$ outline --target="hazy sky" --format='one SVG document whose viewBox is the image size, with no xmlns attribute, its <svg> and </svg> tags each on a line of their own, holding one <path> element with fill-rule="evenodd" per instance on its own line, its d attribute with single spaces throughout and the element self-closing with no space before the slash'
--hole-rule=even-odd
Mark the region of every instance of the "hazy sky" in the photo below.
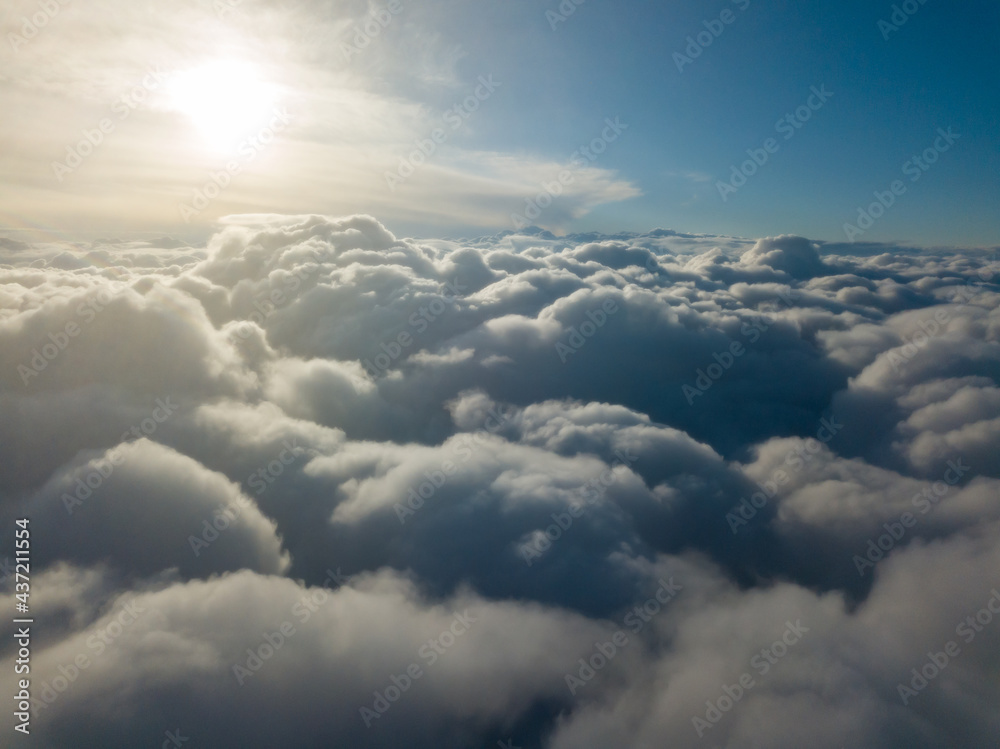
<svg viewBox="0 0 1000 749">
<path fill-rule="evenodd" d="M 165 232 L 204 239 L 213 220 L 228 213 L 264 212 L 373 213 L 403 232 L 435 236 L 513 229 L 511 214 L 525 215 L 527 199 L 559 193 L 533 222 L 555 232 L 672 229 L 756 236 L 789 232 L 832 241 L 848 240 L 844 227 L 898 178 L 907 190 L 863 235 L 864 240 L 895 240 L 924 246 L 995 244 L 998 240 L 998 71 L 995 43 L 1000 11 L 990 2 L 916 4 L 904 24 L 892 27 L 892 5 L 851 0 L 828 5 L 754 1 L 601 3 L 478 2 L 194 0 L 176 3 L 58 2 L 45 9 L 35 0 L 8 2 L 0 62 L 2 227 L 9 236 L 131 236 Z M 906 164 L 939 142 L 939 127 L 960 136 L 924 170 Z M 754 153 L 767 159 L 736 191 L 719 188 Z M 199 211 L 195 191 L 212 185 L 212 172 L 225 187 Z M 407 174 L 397 184 L 386 173 Z"/>
</svg>

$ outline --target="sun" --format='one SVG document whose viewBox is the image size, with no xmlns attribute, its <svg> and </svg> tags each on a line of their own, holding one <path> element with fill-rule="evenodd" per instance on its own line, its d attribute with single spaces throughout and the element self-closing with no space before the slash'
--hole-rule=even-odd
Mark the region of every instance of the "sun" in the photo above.
<svg viewBox="0 0 1000 749">
<path fill-rule="evenodd" d="M 172 108 L 186 115 L 209 146 L 218 151 L 233 151 L 249 133 L 258 129 L 266 122 L 278 100 L 278 87 L 262 79 L 257 67 L 248 62 L 233 60 L 217 60 L 174 75 L 170 84 L 170 96 Z"/>
</svg>

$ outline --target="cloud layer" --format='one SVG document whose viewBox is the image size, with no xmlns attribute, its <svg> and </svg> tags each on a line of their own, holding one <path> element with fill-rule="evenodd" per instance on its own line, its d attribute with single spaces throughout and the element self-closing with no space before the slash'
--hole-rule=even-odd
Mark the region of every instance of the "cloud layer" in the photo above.
<svg viewBox="0 0 1000 749">
<path fill-rule="evenodd" d="M 177 729 L 196 746 L 474 747 L 508 740 L 521 747 L 980 747 L 998 733 L 1000 570 L 1000 285 L 985 253 L 921 253 L 894 247 L 855 257 L 797 236 L 749 240 L 672 232 L 557 237 L 535 230 L 464 240 L 402 240 L 370 216 L 232 216 L 204 248 L 163 241 L 0 246 L 0 496 L 5 550 L 17 516 L 33 520 L 33 616 L 45 623 L 33 645 L 34 734 L 45 747 L 157 745 Z M 17 651 L 8 641 L 0 653 L 11 672 Z M 6 578 L 1 598 L 13 607 L 13 577 Z"/>
</svg>

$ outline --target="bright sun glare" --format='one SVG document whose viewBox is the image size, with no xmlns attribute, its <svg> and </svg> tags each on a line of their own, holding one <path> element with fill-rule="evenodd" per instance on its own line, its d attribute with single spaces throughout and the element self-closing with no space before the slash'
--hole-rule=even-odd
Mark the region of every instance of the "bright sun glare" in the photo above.
<svg viewBox="0 0 1000 749">
<path fill-rule="evenodd" d="M 254 65 L 242 61 L 224 60 L 205 64 L 174 76 L 170 86 L 170 91 L 173 108 L 187 115 L 206 141 L 213 149 L 224 151 L 235 149 L 243 138 L 267 119 L 277 101 L 277 87 L 263 81 Z"/>
</svg>

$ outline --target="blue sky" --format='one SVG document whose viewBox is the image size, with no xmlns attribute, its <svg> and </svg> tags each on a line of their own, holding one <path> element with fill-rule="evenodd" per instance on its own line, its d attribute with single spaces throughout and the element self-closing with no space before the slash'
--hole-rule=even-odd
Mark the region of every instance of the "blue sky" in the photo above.
<svg viewBox="0 0 1000 749">
<path fill-rule="evenodd" d="M 648 227 L 659 222 L 691 230 L 760 234 L 791 231 L 837 240 L 843 222 L 877 189 L 884 190 L 907 159 L 931 145 L 937 128 L 952 126 L 963 137 L 869 234 L 877 238 L 915 241 L 988 243 L 997 241 L 1000 99 L 987 93 L 997 89 L 997 7 L 981 3 L 967 4 L 961 14 L 944 3 L 929 2 L 886 40 L 876 23 L 892 16 L 891 4 L 864 2 L 821 4 L 751 2 L 743 12 L 733 3 L 600 3 L 589 1 L 551 31 L 542 18 L 532 20 L 531 3 L 506 3 L 491 15 L 521 36 L 514 55 L 507 35 L 482 33 L 473 59 L 463 61 L 470 74 L 497 61 L 498 77 L 510 83 L 506 105 L 480 132 L 484 142 L 557 156 L 590 139 L 605 115 L 618 115 L 631 126 L 627 136 L 599 161 L 641 186 L 643 197 L 599 209 L 581 223 L 589 228 Z M 775 121 L 804 103 L 812 86 L 824 85 L 835 94 L 737 195 L 723 203 L 714 184 L 773 132 Z M 728 6 L 737 19 L 681 72 L 672 56 Z M 545 125 L 524 112 L 544 112 Z"/>
<path fill-rule="evenodd" d="M 225 13 L 208 0 L 153 13 L 113 0 L 102 0 L 85 8 L 65 5 L 29 40 L 21 22 L 38 8 L 31 2 L 16 3 L 6 25 L 0 94 L 9 104 L 1 134 L 12 151 L 0 166 L 6 210 L 0 219 L 7 232 L 73 235 L 165 233 L 205 237 L 221 216 L 236 213 L 371 213 L 398 232 L 420 236 L 474 234 L 514 228 L 511 217 L 567 167 L 575 151 L 600 136 L 608 117 L 629 126 L 595 161 L 573 166 L 572 185 L 532 222 L 558 233 L 585 231 L 647 231 L 655 227 L 753 237 L 793 233 L 832 242 L 847 241 L 844 226 L 899 178 L 908 189 L 860 238 L 921 246 L 996 245 L 1000 234 L 996 33 L 1000 27 L 1000 11 L 988 3 L 965 3 L 961 12 L 938 0 L 906 6 L 915 11 L 897 31 L 878 28 L 894 11 L 892 3 L 843 2 L 829 5 L 720 0 L 707 3 L 505 2 L 375 2 L 304 2 L 292 6 L 246 0 Z M 262 128 L 274 104 L 286 107 L 291 121 L 196 217 L 178 209 L 238 152 L 206 146 L 204 124 L 221 115 L 204 103 L 213 101 L 228 112 L 211 132 L 236 142 Z M 58 182 L 52 167 L 154 65 L 168 76 L 78 169 Z M 386 178 L 475 90 L 480 75 L 499 83 L 405 180 L 390 190 Z M 941 127 L 961 136 L 916 183 L 901 173 L 905 162 L 933 145 Z M 719 185 L 771 136 L 778 147 L 740 189 L 722 198 Z M 787 141 L 775 123 L 807 102 L 813 86 L 833 93 Z M 677 59 L 709 24 L 722 32 L 680 71 Z M 387 20 L 366 38 L 362 29 L 378 15 Z M 214 79 L 204 71 L 221 67 L 235 72 Z"/>
</svg>

